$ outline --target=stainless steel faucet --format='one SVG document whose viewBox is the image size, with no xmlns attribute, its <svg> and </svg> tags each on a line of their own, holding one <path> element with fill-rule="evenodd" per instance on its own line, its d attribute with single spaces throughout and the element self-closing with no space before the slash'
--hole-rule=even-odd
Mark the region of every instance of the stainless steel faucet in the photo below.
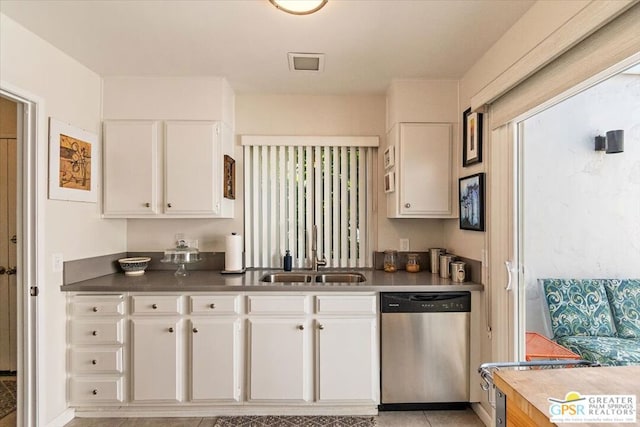
<svg viewBox="0 0 640 427">
<path fill-rule="evenodd" d="M 318 271 L 319 266 L 326 266 L 327 262 L 325 258 L 318 259 L 317 250 L 317 225 L 313 224 L 312 229 L 311 254 L 311 259 L 312 267 L 313 271 Z"/>
</svg>

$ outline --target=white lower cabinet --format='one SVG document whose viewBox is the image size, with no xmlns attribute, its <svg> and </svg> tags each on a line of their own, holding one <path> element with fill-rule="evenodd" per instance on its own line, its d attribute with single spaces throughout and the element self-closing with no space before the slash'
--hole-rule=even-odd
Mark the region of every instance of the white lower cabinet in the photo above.
<svg viewBox="0 0 640 427">
<path fill-rule="evenodd" d="M 174 403 L 182 400 L 181 379 L 182 359 L 181 361 L 182 320 L 174 318 L 167 318 L 139 319 L 131 319 L 131 362 L 132 384 L 132 401 L 137 402 L 159 402 Z"/>
<path fill-rule="evenodd" d="M 309 328 L 304 318 L 249 318 L 249 401 L 281 401 L 304 402 L 309 400 L 308 392 L 309 370 Z"/>
<path fill-rule="evenodd" d="M 197 318 L 190 321 L 189 333 L 190 337 L 189 362 L 190 370 L 190 392 L 189 397 L 191 401 L 220 401 L 239 402 L 241 393 L 240 378 L 241 355 L 239 351 L 241 326 L 240 320 L 233 318 L 212 319 L 208 318 Z"/>
</svg>

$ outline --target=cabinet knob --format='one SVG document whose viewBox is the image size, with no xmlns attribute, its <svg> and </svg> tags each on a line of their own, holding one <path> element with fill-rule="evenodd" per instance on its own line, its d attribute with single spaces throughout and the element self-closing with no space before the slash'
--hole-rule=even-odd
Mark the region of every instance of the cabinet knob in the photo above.
<svg viewBox="0 0 640 427">
<path fill-rule="evenodd" d="M 174 332 L 174 328 L 173 327 L 169 327 L 168 330 L 169 333 L 173 333 Z"/>
<path fill-rule="evenodd" d="M 158 307 L 158 305 L 154 303 L 154 304 L 151 305 L 152 309 L 157 309 Z"/>
<path fill-rule="evenodd" d="M 215 309 L 215 304 L 213 303 L 210 304 L 210 309 Z"/>
<path fill-rule="evenodd" d="M 92 361 L 91 359 L 91 364 L 93 365 L 97 365 L 97 360 L 93 359 Z"/>
<path fill-rule="evenodd" d="M 17 267 L 13 267 L 6 270 L 6 275 L 13 275 L 17 273 Z"/>
<path fill-rule="evenodd" d="M 411 204 L 409 203 L 405 203 L 405 208 L 410 208 L 411 206 Z"/>
<path fill-rule="evenodd" d="M 6 270 L 7 269 L 3 266 L 0 266 L 0 275 L 5 274 Z"/>
<path fill-rule="evenodd" d="M 98 335 L 98 331 L 97 330 L 93 330 L 92 333 L 93 336 L 97 336 Z"/>
<path fill-rule="evenodd" d="M 304 325 L 299 325 L 298 324 L 297 329 L 302 330 L 304 330 Z"/>
<path fill-rule="evenodd" d="M 167 207 L 170 208 L 172 207 L 172 204 L 171 203 L 167 203 Z"/>
<path fill-rule="evenodd" d="M 318 327 L 319 330 L 324 330 L 325 327 L 323 326 L 325 325 L 319 324 Z"/>
<path fill-rule="evenodd" d="M 93 389 L 92 392 L 93 395 L 97 395 L 98 394 L 98 390 L 97 389 Z"/>
<path fill-rule="evenodd" d="M 193 329 L 193 333 L 198 333 L 198 329 L 194 327 Z"/>
<path fill-rule="evenodd" d="M 95 314 L 95 312 L 98 312 L 98 307 L 94 306 L 93 308 L 92 306 L 92 310 Z"/>
<path fill-rule="evenodd" d="M 148 208 L 150 207 L 150 203 L 148 202 L 147 202 L 143 205 Z"/>
</svg>

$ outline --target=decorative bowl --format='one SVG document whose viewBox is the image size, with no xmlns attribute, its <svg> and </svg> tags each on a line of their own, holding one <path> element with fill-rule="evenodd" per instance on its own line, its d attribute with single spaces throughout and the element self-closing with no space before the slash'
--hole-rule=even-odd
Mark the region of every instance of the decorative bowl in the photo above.
<svg viewBox="0 0 640 427">
<path fill-rule="evenodd" d="M 134 257 L 130 258 L 123 258 L 118 260 L 121 267 L 127 276 L 134 276 L 143 275 L 146 268 L 147 268 L 148 264 L 151 259 L 150 257 Z"/>
</svg>

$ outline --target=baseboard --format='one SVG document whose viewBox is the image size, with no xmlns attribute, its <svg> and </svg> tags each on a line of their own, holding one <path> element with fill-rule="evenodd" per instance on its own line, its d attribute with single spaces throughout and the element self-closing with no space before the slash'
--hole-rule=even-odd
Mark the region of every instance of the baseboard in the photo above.
<svg viewBox="0 0 640 427">
<path fill-rule="evenodd" d="M 50 422 L 46 424 L 46 427 L 63 427 L 68 423 L 75 418 L 75 408 L 67 408 L 67 409 Z"/>
<path fill-rule="evenodd" d="M 480 403 L 473 403 L 472 402 L 471 407 L 481 420 L 483 422 L 485 426 L 490 427 L 494 425 L 493 420 L 493 418 L 485 409 Z"/>
</svg>

